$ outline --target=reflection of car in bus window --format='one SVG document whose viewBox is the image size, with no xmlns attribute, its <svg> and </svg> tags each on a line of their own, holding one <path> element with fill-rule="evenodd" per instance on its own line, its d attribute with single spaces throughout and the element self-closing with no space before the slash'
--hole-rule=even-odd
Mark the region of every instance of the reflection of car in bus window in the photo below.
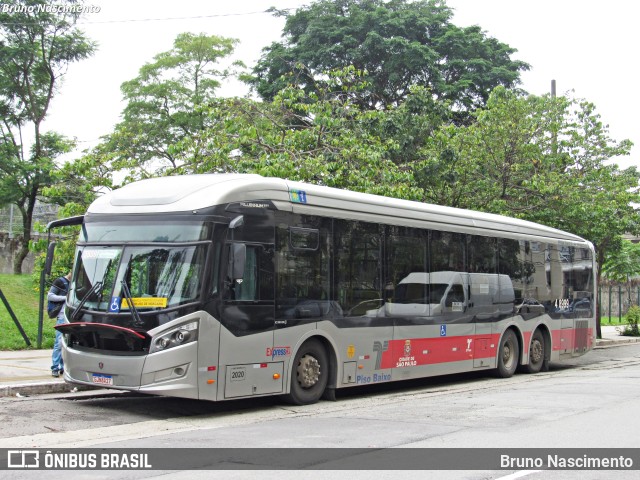
<svg viewBox="0 0 640 480">
<path fill-rule="evenodd" d="M 376 316 L 417 315 L 437 316 L 453 312 L 464 312 L 469 311 L 480 318 L 489 318 L 497 315 L 512 314 L 514 310 L 515 295 L 511 279 L 506 275 L 443 271 L 430 273 L 422 272 L 415 272 L 411 273 L 400 281 L 396 289 L 394 297 L 376 312 Z"/>
</svg>

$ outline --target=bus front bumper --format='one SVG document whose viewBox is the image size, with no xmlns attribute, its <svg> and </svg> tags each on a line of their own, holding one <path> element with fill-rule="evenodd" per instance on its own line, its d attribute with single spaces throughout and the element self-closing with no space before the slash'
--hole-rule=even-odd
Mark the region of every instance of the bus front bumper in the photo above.
<svg viewBox="0 0 640 480">
<path fill-rule="evenodd" d="M 68 382 L 105 388 L 134 391 L 158 395 L 168 395 L 186 398 L 198 399 L 197 362 L 198 341 L 168 350 L 145 355 L 118 355 L 76 350 L 63 343 L 63 356 L 65 368 L 64 379 Z"/>
</svg>

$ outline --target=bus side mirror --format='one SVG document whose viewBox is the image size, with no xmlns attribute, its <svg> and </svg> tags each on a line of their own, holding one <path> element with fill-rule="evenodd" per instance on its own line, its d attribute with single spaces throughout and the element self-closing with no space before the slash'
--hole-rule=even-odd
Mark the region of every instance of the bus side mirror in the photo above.
<svg viewBox="0 0 640 480">
<path fill-rule="evenodd" d="M 49 276 L 51 272 L 52 265 L 54 257 L 54 253 L 56 245 L 56 242 L 50 242 L 47 249 L 47 253 L 45 262 L 44 271 L 45 276 Z"/>
<path fill-rule="evenodd" d="M 246 245 L 242 243 L 230 243 L 229 264 L 229 268 L 228 270 L 231 281 L 242 280 L 244 274 L 246 259 Z"/>
</svg>

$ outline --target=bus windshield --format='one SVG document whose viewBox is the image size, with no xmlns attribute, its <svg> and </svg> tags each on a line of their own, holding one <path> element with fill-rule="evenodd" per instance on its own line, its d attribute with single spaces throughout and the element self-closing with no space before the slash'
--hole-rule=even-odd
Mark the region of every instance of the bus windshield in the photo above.
<svg viewBox="0 0 640 480">
<path fill-rule="evenodd" d="M 130 309 L 130 302 L 139 310 L 169 308 L 196 301 L 199 295 L 206 255 L 206 245 L 106 246 L 82 246 L 78 248 L 74 281 L 71 287 L 69 302 L 71 307 L 113 313 Z"/>
</svg>

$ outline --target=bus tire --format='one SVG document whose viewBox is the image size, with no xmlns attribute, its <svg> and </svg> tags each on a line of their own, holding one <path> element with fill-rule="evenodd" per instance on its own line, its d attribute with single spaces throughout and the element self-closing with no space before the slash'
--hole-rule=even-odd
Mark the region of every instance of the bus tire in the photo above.
<svg viewBox="0 0 640 480">
<path fill-rule="evenodd" d="M 518 366 L 519 356 L 519 347 L 517 338 L 513 330 L 507 330 L 502 337 L 499 347 L 498 353 L 496 373 L 499 378 L 509 378 L 514 374 Z"/>
<path fill-rule="evenodd" d="M 540 372 L 545 362 L 546 351 L 545 350 L 545 341 L 541 331 L 538 328 L 534 333 L 532 337 L 529 349 L 529 363 L 524 367 L 525 372 L 532 374 Z"/>
<path fill-rule="evenodd" d="M 294 358 L 291 379 L 291 386 L 289 395 L 286 398 L 288 402 L 298 405 L 302 405 L 315 403 L 322 397 L 327 385 L 329 374 L 329 365 L 328 356 L 325 348 L 319 340 L 311 339 L 303 344 L 297 352 Z"/>
</svg>

